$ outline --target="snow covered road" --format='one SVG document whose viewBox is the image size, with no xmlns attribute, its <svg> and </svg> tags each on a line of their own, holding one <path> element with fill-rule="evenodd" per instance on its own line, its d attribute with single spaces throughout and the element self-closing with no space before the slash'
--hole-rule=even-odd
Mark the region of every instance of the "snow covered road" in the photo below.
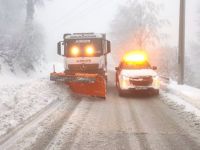
<svg viewBox="0 0 200 150">
<path fill-rule="evenodd" d="M 1 121 L 1 126 L 0 149 L 17 150 L 21 150 L 25 149 L 30 150 L 41 150 L 45 149 L 56 150 L 128 150 L 177 150 L 181 149 L 188 150 L 200 150 L 200 125 L 196 122 L 188 121 L 188 114 L 183 113 L 177 108 L 165 103 L 169 97 L 163 91 L 159 97 L 142 97 L 138 96 L 134 97 L 119 97 L 115 88 L 114 83 L 113 74 L 110 74 L 107 99 L 106 100 L 95 98 L 77 96 L 69 92 L 67 88 L 63 85 L 49 82 L 48 79 L 42 79 L 36 82 L 22 86 L 22 89 L 17 90 L 15 96 L 18 101 L 14 104 L 12 109 L 4 110 L 8 114 L 6 120 L 5 118 L 6 114 L 2 112 L 0 117 Z M 19 117 L 25 107 L 29 112 L 25 112 L 24 116 Z M 16 123 L 9 126 L 9 121 L 12 118 Z M 24 100 L 34 101 L 33 103 L 29 103 Z M 30 88 L 22 92 L 25 87 Z M 18 107 L 22 107 L 21 112 Z M 34 111 L 30 111 L 32 107 Z"/>
</svg>

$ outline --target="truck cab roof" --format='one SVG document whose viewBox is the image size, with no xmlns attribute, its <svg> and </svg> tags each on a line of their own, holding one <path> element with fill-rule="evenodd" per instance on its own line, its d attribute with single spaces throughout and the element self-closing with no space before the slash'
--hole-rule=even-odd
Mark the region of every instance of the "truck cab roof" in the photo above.
<svg viewBox="0 0 200 150">
<path fill-rule="evenodd" d="M 64 34 L 64 38 L 63 36 L 64 40 L 73 39 L 91 39 L 98 38 L 102 38 L 106 39 L 106 34 L 98 33 L 75 33 L 71 34 Z"/>
</svg>

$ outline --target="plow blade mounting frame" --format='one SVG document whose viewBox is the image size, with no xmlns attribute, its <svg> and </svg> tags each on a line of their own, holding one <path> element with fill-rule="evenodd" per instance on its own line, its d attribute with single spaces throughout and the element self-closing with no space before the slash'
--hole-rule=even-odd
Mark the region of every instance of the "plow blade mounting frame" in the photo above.
<svg viewBox="0 0 200 150">
<path fill-rule="evenodd" d="M 106 96 L 106 82 L 104 77 L 100 75 L 96 74 L 92 74 L 78 73 L 74 74 L 58 73 L 51 73 L 50 78 L 51 81 L 54 81 L 63 82 L 67 84 L 73 92 L 78 94 L 91 96 L 105 98 Z"/>
</svg>

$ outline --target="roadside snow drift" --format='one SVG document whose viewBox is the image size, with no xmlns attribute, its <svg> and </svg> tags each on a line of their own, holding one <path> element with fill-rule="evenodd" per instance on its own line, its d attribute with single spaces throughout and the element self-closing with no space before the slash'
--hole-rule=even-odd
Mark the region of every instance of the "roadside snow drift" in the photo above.
<svg viewBox="0 0 200 150">
<path fill-rule="evenodd" d="M 13 85 L 13 84 L 5 86 L 0 86 L 0 137 L 8 133 L 17 126 L 21 124 L 26 120 L 55 101 L 64 100 L 68 99 L 69 93 L 66 86 L 62 84 L 57 84 L 53 82 L 51 82 L 46 78 L 42 78 L 44 79 L 40 79 L 29 81 L 24 82 L 26 83 Z"/>
</svg>

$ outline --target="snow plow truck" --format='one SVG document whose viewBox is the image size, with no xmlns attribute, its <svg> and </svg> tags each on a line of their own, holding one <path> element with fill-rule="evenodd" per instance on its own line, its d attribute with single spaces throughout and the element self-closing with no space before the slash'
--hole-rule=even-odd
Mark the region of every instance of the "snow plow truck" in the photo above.
<svg viewBox="0 0 200 150">
<path fill-rule="evenodd" d="M 106 34 L 84 33 L 76 33 L 72 34 L 64 34 L 63 41 L 58 42 L 57 47 L 57 54 L 64 57 L 64 61 L 65 71 L 60 73 L 56 73 L 54 65 L 54 72 L 50 76 L 50 80 L 53 81 L 64 82 L 70 87 L 72 91 L 78 94 L 91 96 L 98 97 L 106 98 L 106 92 L 107 70 L 107 56 L 111 51 L 111 45 L 110 41 L 106 40 Z"/>
</svg>

